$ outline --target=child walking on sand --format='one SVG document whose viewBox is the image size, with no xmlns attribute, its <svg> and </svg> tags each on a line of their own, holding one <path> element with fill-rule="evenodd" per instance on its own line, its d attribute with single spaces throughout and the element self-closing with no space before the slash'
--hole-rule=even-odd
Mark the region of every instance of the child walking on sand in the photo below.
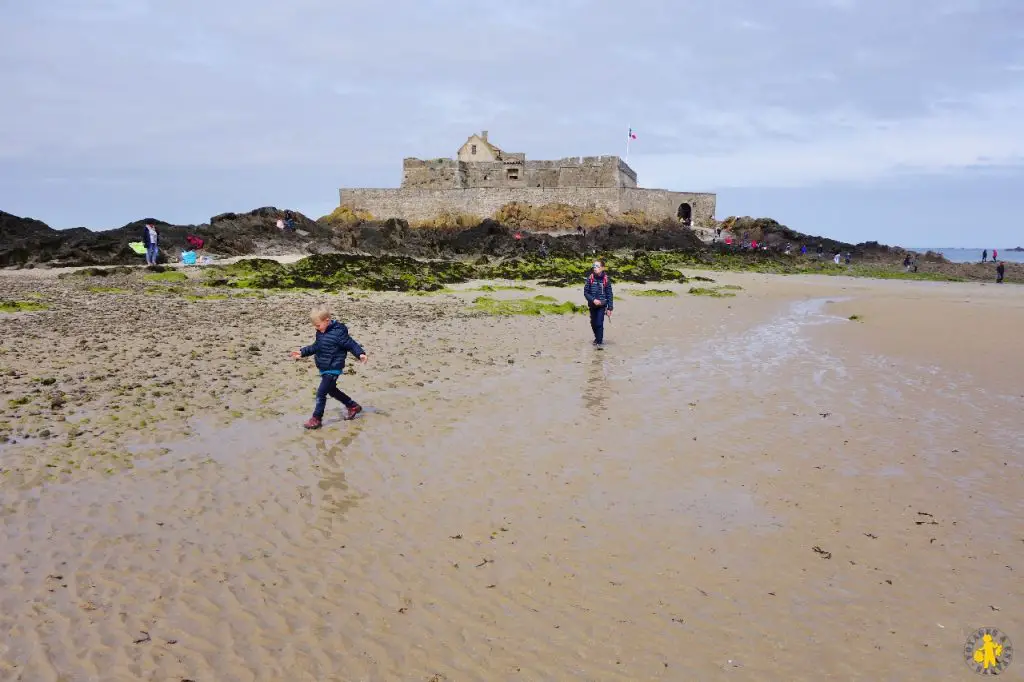
<svg viewBox="0 0 1024 682">
<path fill-rule="evenodd" d="M 361 406 L 337 387 L 337 382 L 344 369 L 347 353 L 351 352 L 362 364 L 368 360 L 362 347 L 349 334 L 346 325 L 332 319 L 330 311 L 325 308 L 314 308 L 309 315 L 317 331 L 314 343 L 291 352 L 291 356 L 297 360 L 312 355 L 322 378 L 316 394 L 316 400 L 313 415 L 303 426 L 307 429 L 317 429 L 321 427 L 328 395 L 338 400 L 346 407 L 345 420 L 351 420 L 362 410 Z"/>
</svg>

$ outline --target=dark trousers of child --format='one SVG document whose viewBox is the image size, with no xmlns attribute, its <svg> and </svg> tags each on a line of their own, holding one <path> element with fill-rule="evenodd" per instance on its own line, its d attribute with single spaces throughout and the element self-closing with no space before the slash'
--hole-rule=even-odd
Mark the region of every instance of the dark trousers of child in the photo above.
<svg viewBox="0 0 1024 682">
<path fill-rule="evenodd" d="M 590 320 L 596 343 L 602 344 L 603 340 L 605 316 L 605 306 L 590 306 Z"/>
<path fill-rule="evenodd" d="M 331 374 L 323 374 L 316 395 L 316 401 L 313 416 L 319 419 L 323 418 L 328 395 L 340 401 L 347 407 L 354 405 L 355 401 L 337 387 L 338 376 Z"/>
</svg>

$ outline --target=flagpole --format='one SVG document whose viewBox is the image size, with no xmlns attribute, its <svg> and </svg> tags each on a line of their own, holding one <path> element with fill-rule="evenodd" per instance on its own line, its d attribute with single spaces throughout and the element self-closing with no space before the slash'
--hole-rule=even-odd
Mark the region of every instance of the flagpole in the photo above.
<svg viewBox="0 0 1024 682">
<path fill-rule="evenodd" d="M 632 127 L 628 128 L 625 155 L 624 161 L 628 164 L 630 144 L 632 137 L 631 132 L 631 128 Z"/>
</svg>

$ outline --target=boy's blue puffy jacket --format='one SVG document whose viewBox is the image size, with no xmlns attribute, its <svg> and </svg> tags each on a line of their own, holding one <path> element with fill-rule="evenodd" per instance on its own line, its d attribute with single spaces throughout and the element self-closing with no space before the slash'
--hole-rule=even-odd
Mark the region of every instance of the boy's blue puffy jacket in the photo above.
<svg viewBox="0 0 1024 682">
<path fill-rule="evenodd" d="M 584 295 L 589 305 L 593 306 L 593 302 L 596 298 L 604 303 L 604 308 L 610 311 L 613 310 L 613 293 L 611 281 L 606 272 L 597 277 L 592 273 L 587 277 L 584 288 Z"/>
<path fill-rule="evenodd" d="M 343 371 L 348 351 L 357 357 L 365 353 L 364 349 L 349 335 L 346 325 L 332 319 L 324 332 L 317 331 L 314 343 L 300 349 L 301 357 L 315 355 L 315 363 L 320 373 L 339 373 Z"/>
</svg>

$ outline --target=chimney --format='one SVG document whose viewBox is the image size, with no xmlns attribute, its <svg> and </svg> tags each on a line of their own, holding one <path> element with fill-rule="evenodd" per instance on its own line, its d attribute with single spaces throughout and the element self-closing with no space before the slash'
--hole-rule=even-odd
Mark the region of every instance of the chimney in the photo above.
<svg viewBox="0 0 1024 682">
<path fill-rule="evenodd" d="M 488 131 L 484 129 L 481 133 L 481 137 L 486 143 L 488 140 Z"/>
</svg>

